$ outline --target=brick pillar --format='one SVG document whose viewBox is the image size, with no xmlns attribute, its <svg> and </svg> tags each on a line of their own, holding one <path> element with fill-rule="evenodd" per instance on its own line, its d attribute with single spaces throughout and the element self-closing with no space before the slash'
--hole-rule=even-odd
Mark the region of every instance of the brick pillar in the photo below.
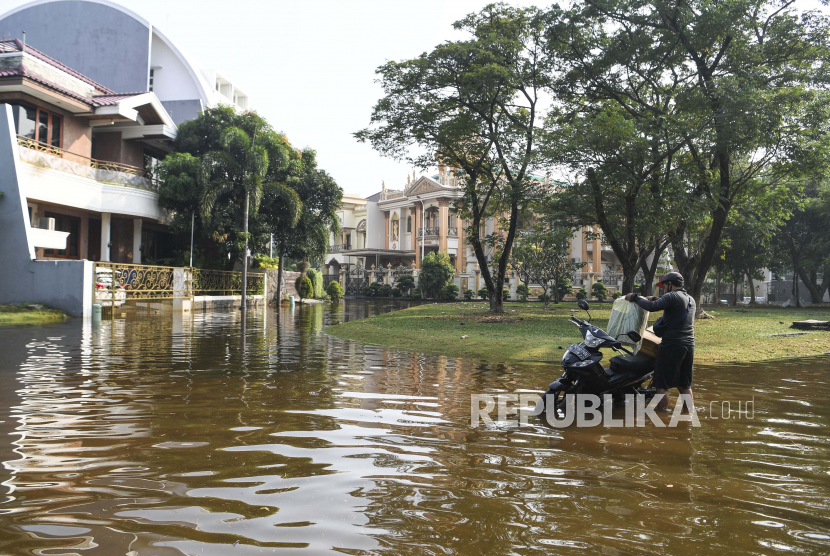
<svg viewBox="0 0 830 556">
<path fill-rule="evenodd" d="M 594 272 L 599 275 L 602 271 L 601 264 L 601 241 L 599 238 L 594 240 L 593 245 L 593 266 Z M 598 232 L 597 227 L 594 227 L 594 231 Z"/>
<path fill-rule="evenodd" d="M 440 251 L 446 254 L 448 249 L 448 215 L 449 199 L 439 199 L 439 212 L 438 216 L 439 238 L 439 251 Z"/>
<path fill-rule="evenodd" d="M 464 220 L 457 219 L 458 235 L 458 247 L 456 261 L 456 272 L 459 274 L 466 272 L 466 255 L 465 232 Z"/>
<path fill-rule="evenodd" d="M 412 246 L 415 252 L 415 262 L 417 267 L 420 268 L 420 240 L 418 235 L 421 224 L 419 223 L 420 203 L 413 205 L 412 209 L 413 215 Z"/>
<path fill-rule="evenodd" d="M 582 268 L 583 272 L 589 272 L 591 269 L 587 266 L 588 260 L 588 252 L 587 247 L 588 243 L 585 235 L 586 227 L 582 227 L 580 230 L 582 245 L 582 256 L 581 261 L 587 265 Z"/>
<path fill-rule="evenodd" d="M 385 249 L 389 249 L 389 243 L 390 227 L 389 229 L 390 216 L 389 211 L 384 211 L 385 219 L 385 230 L 384 234 L 385 238 Z"/>
</svg>

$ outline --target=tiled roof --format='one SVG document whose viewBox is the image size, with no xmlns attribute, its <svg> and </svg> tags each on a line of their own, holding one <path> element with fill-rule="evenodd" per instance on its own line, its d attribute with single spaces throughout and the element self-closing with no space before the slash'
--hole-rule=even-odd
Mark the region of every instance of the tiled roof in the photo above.
<svg viewBox="0 0 830 556">
<path fill-rule="evenodd" d="M 97 106 L 109 106 L 118 104 L 121 100 L 146 93 L 140 92 L 136 92 L 132 93 L 120 93 L 100 95 L 94 95 L 92 99 L 93 103 Z"/>
<path fill-rule="evenodd" d="M 49 81 L 26 72 L 24 67 L 21 66 L 13 70 L 8 70 L 0 71 L 0 77 L 6 77 L 21 76 L 46 86 L 63 94 L 88 104 L 93 104 L 89 98 L 59 86 Z"/>
<path fill-rule="evenodd" d="M 100 84 L 43 53 L 29 45 L 25 45 L 25 52 L 42 61 L 92 86 L 103 94 L 116 94 L 112 90 Z M 23 43 L 18 39 L 12 39 L 10 40 L 0 41 L 0 53 L 15 52 L 23 52 L 24 48 Z"/>
</svg>

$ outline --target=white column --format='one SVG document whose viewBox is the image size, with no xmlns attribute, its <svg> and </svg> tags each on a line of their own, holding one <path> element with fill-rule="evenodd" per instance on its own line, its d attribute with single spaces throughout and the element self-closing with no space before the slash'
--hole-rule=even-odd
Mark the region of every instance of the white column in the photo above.
<svg viewBox="0 0 830 556">
<path fill-rule="evenodd" d="M 111 225 L 111 213 L 101 213 L 101 261 L 110 261 Z"/>
<path fill-rule="evenodd" d="M 141 246 L 142 238 L 142 219 L 137 217 L 134 221 L 133 240 L 133 264 L 141 264 L 142 262 Z"/>
</svg>

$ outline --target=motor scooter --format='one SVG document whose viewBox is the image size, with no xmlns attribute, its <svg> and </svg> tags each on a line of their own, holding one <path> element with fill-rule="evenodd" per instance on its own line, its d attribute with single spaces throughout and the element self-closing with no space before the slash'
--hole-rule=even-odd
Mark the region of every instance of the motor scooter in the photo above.
<svg viewBox="0 0 830 556">
<path fill-rule="evenodd" d="M 552 382 L 536 407 L 535 414 L 540 415 L 552 408 L 563 410 L 567 394 L 595 394 L 604 400 L 604 394 L 612 394 L 614 401 L 623 401 L 625 394 L 644 394 L 648 399 L 654 396 L 654 390 L 651 385 L 655 362 L 656 344 L 650 344 L 655 349 L 641 350 L 636 354 L 627 348 L 616 338 L 612 337 L 603 330 L 591 324 L 590 305 L 584 300 L 580 300 L 577 305 L 588 314 L 588 322 L 572 315 L 569 320 L 578 327 L 583 338 L 583 342 L 569 345 L 562 359 L 563 373 L 556 381 Z M 609 368 L 603 368 L 601 364 L 603 347 L 623 354 L 611 358 Z M 638 332 L 633 330 L 623 334 L 636 344 L 643 339 Z"/>
</svg>

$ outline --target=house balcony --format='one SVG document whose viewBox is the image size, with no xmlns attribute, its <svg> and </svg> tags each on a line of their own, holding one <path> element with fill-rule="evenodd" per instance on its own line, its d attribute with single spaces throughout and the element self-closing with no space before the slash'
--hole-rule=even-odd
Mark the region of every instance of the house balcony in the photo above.
<svg viewBox="0 0 830 556">
<path fill-rule="evenodd" d="M 145 218 L 163 222 L 169 217 L 168 212 L 158 206 L 157 182 L 153 175 L 140 168 L 112 162 L 97 160 L 37 142 L 25 137 L 17 137 L 18 162 L 17 166 L 18 180 L 27 199 L 31 202 L 65 206 L 85 211 L 114 214 L 131 217 Z"/>
<path fill-rule="evenodd" d="M 422 238 L 437 237 L 439 236 L 440 227 L 423 227 L 418 229 L 418 237 Z"/>
<path fill-rule="evenodd" d="M 331 253 L 335 253 L 339 252 L 348 251 L 352 249 L 352 245 L 350 244 L 340 244 L 338 245 L 331 245 L 329 249 L 330 254 Z"/>
<path fill-rule="evenodd" d="M 22 161 L 35 165 L 60 171 L 78 176 L 85 177 L 99 182 L 143 189 L 150 191 L 158 191 L 158 184 L 156 178 L 150 173 L 140 168 L 108 161 L 101 161 L 66 151 L 22 136 L 18 136 L 19 154 Z"/>
</svg>

